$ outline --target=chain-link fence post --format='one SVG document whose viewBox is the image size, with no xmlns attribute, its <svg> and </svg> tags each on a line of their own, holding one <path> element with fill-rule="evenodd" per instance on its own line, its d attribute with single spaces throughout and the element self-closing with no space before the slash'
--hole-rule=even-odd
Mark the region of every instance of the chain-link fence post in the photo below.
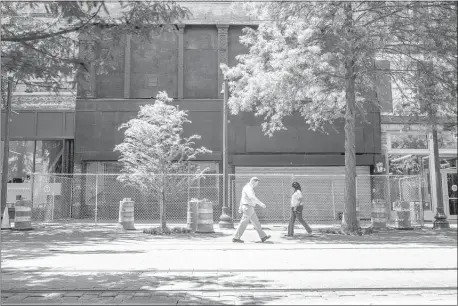
<svg viewBox="0 0 458 306">
<path fill-rule="evenodd" d="M 419 200 L 420 210 L 419 208 L 420 217 L 419 215 L 420 221 L 420 225 L 423 229 L 424 225 L 424 209 L 423 211 L 424 206 L 424 204 L 423 206 L 424 200 L 422 194 L 422 186 L 423 180 L 420 174 L 418 177 L 419 195 Z"/>
<path fill-rule="evenodd" d="M 189 203 L 191 199 L 190 197 L 191 189 L 191 176 L 188 176 L 187 179 L 187 203 Z M 190 173 L 189 170 L 189 165 L 188 168 L 188 174 Z"/>
<path fill-rule="evenodd" d="M 398 181 L 399 189 L 399 200 L 402 201 L 403 201 L 402 194 L 403 194 L 402 189 L 401 181 L 402 179 L 401 177 Z"/>
<path fill-rule="evenodd" d="M 68 198 L 70 202 L 69 205 L 69 215 L 70 219 L 72 218 L 72 214 L 73 200 L 74 180 L 74 178 L 73 176 L 69 176 L 68 180 L 67 184 L 68 183 L 69 188 L 67 189 L 69 194 L 68 193 Z"/>
<path fill-rule="evenodd" d="M 284 223 L 285 221 L 285 198 L 284 181 L 282 177 L 282 218 Z"/>
<path fill-rule="evenodd" d="M 388 174 L 384 176 L 385 178 L 384 183 L 384 196 L 386 201 L 386 205 L 385 209 L 387 224 L 390 222 L 391 218 L 391 200 L 390 183 L 391 185 L 390 179 L 390 175 Z"/>
<path fill-rule="evenodd" d="M 335 200 L 334 187 L 334 183 L 333 176 L 331 176 L 331 190 L 332 196 L 333 212 L 333 217 L 335 221 L 336 219 L 336 215 Z"/>
<path fill-rule="evenodd" d="M 356 201 L 355 205 L 356 213 L 357 225 L 360 226 L 359 206 L 358 191 L 358 175 L 356 175 L 355 178 L 355 185 L 356 197 Z"/>
<path fill-rule="evenodd" d="M 230 192 L 231 200 L 232 210 L 231 208 L 232 214 L 232 219 L 234 222 L 235 214 L 235 207 L 236 207 L 235 203 L 235 199 L 237 198 L 235 194 L 235 182 L 236 182 L 235 178 L 231 180 L 230 179 L 230 184 L 227 185 L 230 186 Z"/>
<path fill-rule="evenodd" d="M 52 191 L 53 189 L 52 198 L 52 205 L 51 218 L 51 222 L 54 222 L 54 214 L 55 204 L 55 200 L 54 187 L 53 185 Z M 53 184 L 55 184 L 55 177 L 53 177 Z"/>
<path fill-rule="evenodd" d="M 95 174 L 95 225 L 97 225 L 98 211 L 98 174 Z"/>
</svg>

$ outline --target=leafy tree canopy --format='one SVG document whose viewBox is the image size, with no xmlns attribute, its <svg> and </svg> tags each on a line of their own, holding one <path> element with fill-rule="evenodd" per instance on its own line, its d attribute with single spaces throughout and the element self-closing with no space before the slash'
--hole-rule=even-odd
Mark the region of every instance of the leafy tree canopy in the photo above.
<svg viewBox="0 0 458 306">
<path fill-rule="evenodd" d="M 202 137 L 198 135 L 193 135 L 189 137 L 183 137 L 183 129 L 185 124 L 192 123 L 187 118 L 187 112 L 178 110 L 176 106 L 170 104 L 173 100 L 164 92 L 159 92 L 153 105 L 141 106 L 137 117 L 120 126 L 120 130 L 124 130 L 125 137 L 123 142 L 114 148 L 122 155 L 119 160 L 123 166 L 122 172 L 127 173 L 120 176 L 120 180 L 128 181 L 140 189 L 149 190 L 161 188 L 155 181 L 154 174 L 164 175 L 189 173 L 190 162 L 200 154 L 212 153 L 204 147 L 194 148 L 195 141 Z"/>
<path fill-rule="evenodd" d="M 51 90 L 58 90 L 68 87 L 69 76 L 73 84 L 78 74 L 87 72 L 90 62 L 102 66 L 114 65 L 119 61 L 120 51 L 123 47 L 125 42 L 123 38 L 125 34 L 133 34 L 141 37 L 144 41 L 148 41 L 161 32 L 173 30 L 175 23 L 190 16 L 189 10 L 172 1 L 125 1 L 115 2 L 93 1 L 46 1 L 42 2 L 30 1 L 2 1 L 0 5 L 2 18 L 1 30 L 2 44 L 1 50 L 2 64 L 2 75 L 13 77 L 15 81 L 27 84 L 37 82 Z M 79 37 L 89 36 L 94 42 L 93 51 L 97 59 L 89 57 L 85 58 L 79 58 Z M 102 48 L 108 51 L 101 56 L 100 52 Z"/>
<path fill-rule="evenodd" d="M 121 162 L 123 174 L 119 175 L 118 180 L 141 191 L 157 195 L 159 200 L 160 216 L 162 229 L 166 228 L 167 197 L 167 190 L 169 190 L 172 197 L 187 187 L 195 180 L 201 177 L 207 169 L 202 170 L 191 163 L 198 155 L 212 152 L 204 147 L 195 148 L 195 140 L 202 138 L 198 135 L 193 135 L 187 138 L 182 136 L 184 125 L 192 122 L 187 119 L 187 112 L 178 110 L 176 106 L 171 105 L 172 99 L 164 92 L 159 92 L 154 103 L 150 105 L 141 106 L 137 117 L 120 126 L 124 131 L 124 141 L 113 149 L 121 154 L 119 160 Z"/>
<path fill-rule="evenodd" d="M 429 71 L 429 77 L 433 78 L 438 90 L 456 88 L 456 7 L 449 2 L 353 2 L 350 10 L 345 10 L 345 2 L 315 2 L 252 4 L 247 5 L 247 9 L 261 20 L 271 20 L 260 25 L 258 29 L 245 29 L 240 41 L 250 48 L 249 54 L 237 56 L 239 64 L 231 68 L 224 66 L 225 74 L 230 80 L 231 95 L 229 105 L 234 115 L 240 111 L 254 111 L 257 116 L 264 116 L 264 128 L 268 134 L 283 128 L 282 119 L 296 111 L 300 113 L 312 129 L 321 129 L 325 123 L 344 116 L 345 112 L 349 76 L 355 76 L 355 86 L 356 110 L 363 115 L 368 108 L 367 103 L 378 107 L 380 103 L 375 95 L 377 80 L 384 75 L 389 75 L 394 83 L 403 84 L 399 88 L 402 97 L 413 98 L 408 90 L 416 87 L 419 81 L 417 71 L 427 56 L 435 60 L 434 70 Z M 392 69 L 388 70 L 376 66 L 374 59 L 388 59 L 392 64 Z M 347 65 L 350 58 L 353 64 L 353 74 L 348 76 Z M 415 108 L 424 112 L 425 107 L 414 103 L 411 107 L 411 115 Z M 444 115 L 451 103 L 441 103 Z M 444 77 L 444 71 L 454 72 Z M 351 14 L 350 25 L 347 14 Z M 449 93 L 442 92 L 442 96 Z"/>
</svg>

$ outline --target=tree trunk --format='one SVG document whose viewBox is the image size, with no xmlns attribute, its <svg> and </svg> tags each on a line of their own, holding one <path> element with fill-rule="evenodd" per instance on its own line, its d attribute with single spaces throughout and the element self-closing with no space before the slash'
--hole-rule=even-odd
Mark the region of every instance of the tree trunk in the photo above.
<svg viewBox="0 0 458 306">
<path fill-rule="evenodd" d="M 437 204 L 435 220 L 433 226 L 435 228 L 449 228 L 450 226 L 447 220 L 447 216 L 445 214 L 444 207 L 444 203 L 442 189 L 442 178 L 440 168 L 440 162 L 438 145 L 438 141 L 437 128 L 434 123 L 432 130 L 433 150 L 434 160 L 433 162 L 435 168 L 430 171 L 435 171 L 436 175 L 435 174 L 436 180 L 436 186 L 435 195 L 437 200 Z"/>
<path fill-rule="evenodd" d="M 342 228 L 344 231 L 353 232 L 357 231 L 358 227 L 358 221 L 356 217 L 356 162 L 355 139 L 356 104 L 355 87 L 355 79 L 354 62 L 352 54 L 348 54 L 346 65 L 346 103 L 345 126 L 345 193 L 344 197 L 345 201 L 344 210 L 344 216 L 342 219 Z M 348 31 L 351 31 L 352 23 L 352 12 L 351 3 L 346 3 L 345 6 L 346 16 Z"/>
<path fill-rule="evenodd" d="M 163 174 L 162 177 L 162 182 L 160 198 L 160 218 L 161 228 L 164 232 L 165 231 L 167 226 L 166 223 L 166 203 L 165 205 L 166 198 L 165 187 L 166 189 L 165 182 L 165 178 Z"/>
</svg>

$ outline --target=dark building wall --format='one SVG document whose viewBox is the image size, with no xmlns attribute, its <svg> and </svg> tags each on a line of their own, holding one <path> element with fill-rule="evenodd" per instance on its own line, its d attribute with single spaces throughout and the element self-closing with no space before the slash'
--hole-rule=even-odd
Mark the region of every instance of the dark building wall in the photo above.
<svg viewBox="0 0 458 306">
<path fill-rule="evenodd" d="M 130 97 L 135 98 L 147 98 L 154 97 L 160 91 L 164 90 L 168 93 L 170 97 L 177 97 L 178 53 L 178 38 L 176 33 L 172 32 L 164 32 L 161 36 L 154 39 L 152 43 L 142 44 L 137 37 L 132 37 L 131 44 L 130 85 Z M 119 97 L 123 97 L 122 93 Z"/>
<path fill-rule="evenodd" d="M 15 112 L 10 115 L 10 122 L 9 129 L 10 139 L 16 140 L 21 139 L 25 140 L 56 139 L 74 139 L 75 115 L 75 111 L 62 111 L 40 110 L 15 110 Z M 5 129 L 5 113 L 3 110 L 1 114 L 2 130 L 3 132 Z M 2 140 L 4 136 L 4 133 L 2 133 Z"/>
<path fill-rule="evenodd" d="M 112 66 L 107 65 L 96 71 L 95 75 L 95 81 L 96 93 L 97 97 L 104 98 L 117 98 L 123 96 L 124 84 L 125 51 L 125 48 L 120 48 L 117 50 L 110 50 L 102 46 L 102 50 L 99 50 L 98 57 L 106 57 L 108 52 L 114 52 L 119 55 L 116 60 Z M 125 45 L 125 36 L 122 41 Z"/>
<path fill-rule="evenodd" d="M 237 64 L 235 56 L 248 52 L 248 48 L 238 42 L 244 25 L 227 26 L 205 25 L 186 25 L 182 30 L 172 33 L 167 33 L 155 44 L 140 47 L 133 37 L 127 50 L 131 50 L 130 63 L 124 63 L 126 72 L 123 77 L 129 79 L 129 84 L 123 83 L 123 92 L 113 91 L 117 99 L 102 99 L 110 95 L 100 96 L 101 90 L 96 88 L 95 99 L 78 99 L 76 105 L 75 161 L 101 161 L 116 160 L 118 156 L 112 149 L 123 140 L 123 132 L 117 130 L 121 124 L 136 116 L 140 105 L 154 102 L 150 99 L 160 90 L 166 90 L 170 97 L 179 98 L 174 101 L 181 109 L 189 111 L 189 119 L 193 122 L 184 128 L 185 137 L 195 134 L 202 135 L 202 140 L 196 143 L 213 150 L 214 154 L 202 157 L 201 160 L 221 160 L 222 130 L 222 97 L 219 93 L 219 85 L 222 80 L 218 67 L 220 62 L 224 62 L 231 66 Z M 244 113 L 237 116 L 231 116 L 228 131 L 228 144 L 229 162 L 233 164 L 260 164 L 309 165 L 314 164 L 331 165 L 344 165 L 344 125 L 343 120 L 334 123 L 336 131 L 330 126 L 326 127 L 327 134 L 310 131 L 299 114 L 285 119 L 284 123 L 288 130 L 276 132 L 272 138 L 265 136 L 261 129 L 261 119 L 250 113 Z M 373 165 L 373 155 L 380 153 L 380 128 L 379 113 L 374 112 L 367 116 L 369 123 L 359 122 L 356 128 L 356 151 L 359 156 L 357 160 L 359 165 Z M 120 86 L 117 82 L 112 86 Z"/>
<path fill-rule="evenodd" d="M 77 124 L 75 139 L 75 159 L 77 163 L 86 160 L 117 160 L 118 154 L 113 151 L 114 147 L 123 141 L 123 131 L 118 130 L 119 126 L 137 115 L 140 105 L 144 105 L 153 102 L 150 99 L 146 100 L 132 99 L 120 100 L 110 100 L 80 100 L 77 104 L 76 118 Z M 188 110 L 189 114 L 188 118 L 193 122 L 184 126 L 184 137 L 188 137 L 194 134 L 202 135 L 202 139 L 196 141 L 196 145 L 200 146 L 202 145 L 216 153 L 202 158 L 202 159 L 219 160 L 222 133 L 221 128 L 221 117 L 222 101 L 218 100 L 188 100 L 175 100 L 175 104 L 179 106 L 181 110 Z"/>
<path fill-rule="evenodd" d="M 337 164 L 343 165 L 343 157 L 337 157 L 344 153 L 344 134 L 342 121 L 334 123 L 335 131 L 330 125 L 325 128 L 328 135 L 318 131 L 310 131 L 304 121 L 299 115 L 285 119 L 285 125 L 289 130 L 276 132 L 271 138 L 262 132 L 261 120 L 248 113 L 244 113 L 237 116 L 230 116 L 230 122 L 228 126 L 228 148 L 231 162 L 233 155 L 300 154 L 326 154 L 328 159 L 334 159 Z M 98 101 L 81 101 L 77 104 L 80 108 L 76 117 L 78 123 L 75 136 L 76 160 L 116 160 L 118 156 L 113 150 L 115 145 L 123 141 L 123 131 L 119 131 L 118 127 L 123 123 L 136 116 L 140 105 L 151 103 L 151 100 L 100 100 Z M 201 140 L 196 141 L 196 145 L 202 145 L 215 152 L 212 156 L 201 156 L 201 160 L 220 160 L 222 141 L 222 101 L 217 99 L 213 100 L 193 100 L 187 99 L 174 101 L 183 110 L 188 110 L 190 119 L 193 123 L 185 125 L 183 136 L 187 137 L 193 134 L 197 134 L 203 136 Z M 372 164 L 372 154 L 380 154 L 380 141 L 377 132 L 380 126 L 378 113 L 368 114 L 369 123 L 359 122 L 356 129 L 356 154 L 368 154 L 363 164 Z M 295 156 L 293 164 L 314 164 L 315 157 L 298 160 Z M 266 157 L 261 156 L 259 161 Z"/>
<path fill-rule="evenodd" d="M 277 153 L 344 153 L 344 124 L 343 120 L 339 120 L 332 124 L 325 125 L 325 132 L 309 130 L 309 126 L 305 122 L 303 118 L 298 114 L 284 119 L 284 124 L 287 130 L 278 131 L 274 133 L 272 137 L 265 135 L 261 126 L 262 120 L 249 113 L 245 113 L 231 118 L 231 129 L 235 130 L 233 134 L 233 144 L 230 148 L 230 152 L 235 154 L 248 153 L 262 153 L 266 152 Z M 374 127 L 380 124 L 378 113 L 372 113 L 367 116 L 368 122 L 359 121 L 356 127 L 356 152 L 360 154 L 368 154 L 379 153 L 380 147 L 374 139 L 376 130 Z"/>
<path fill-rule="evenodd" d="M 218 37 L 217 28 L 213 26 L 192 25 L 194 26 L 187 26 L 184 30 L 184 98 L 195 99 L 212 99 L 218 97 Z"/>
</svg>

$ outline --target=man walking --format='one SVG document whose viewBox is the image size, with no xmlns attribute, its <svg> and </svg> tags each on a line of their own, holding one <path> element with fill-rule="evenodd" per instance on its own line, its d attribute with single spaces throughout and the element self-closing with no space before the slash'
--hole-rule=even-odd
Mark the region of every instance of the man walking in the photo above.
<svg viewBox="0 0 458 306">
<path fill-rule="evenodd" d="M 254 208 L 257 204 L 263 208 L 267 206 L 259 200 L 256 196 L 254 192 L 254 188 L 258 185 L 259 181 L 257 177 L 250 178 L 250 182 L 245 185 L 243 189 L 240 203 L 239 212 L 243 214 L 241 221 L 236 231 L 232 241 L 238 243 L 243 243 L 244 241 L 240 239 L 244 232 L 248 224 L 251 222 L 255 228 L 262 242 L 264 242 L 272 236 L 266 234 L 262 229 Z"/>
</svg>

